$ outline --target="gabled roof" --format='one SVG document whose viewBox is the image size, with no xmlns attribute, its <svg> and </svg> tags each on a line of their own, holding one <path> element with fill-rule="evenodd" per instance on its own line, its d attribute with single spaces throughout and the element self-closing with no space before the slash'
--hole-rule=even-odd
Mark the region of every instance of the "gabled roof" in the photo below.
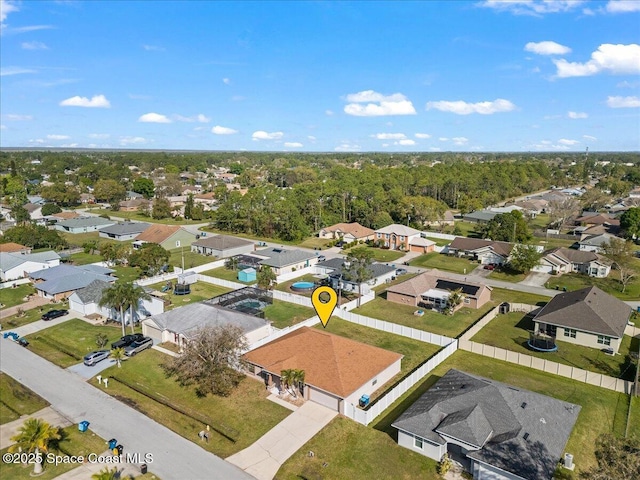
<svg viewBox="0 0 640 480">
<path fill-rule="evenodd" d="M 142 241 L 150 243 L 155 243 L 159 244 L 163 242 L 169 238 L 177 232 L 183 227 L 175 225 L 152 224 L 135 239 L 138 241 Z"/>
<path fill-rule="evenodd" d="M 84 217 L 82 218 L 72 218 L 58 222 L 57 225 L 59 225 L 68 228 L 81 228 L 85 227 L 108 226 L 117 222 L 100 217 Z"/>
<path fill-rule="evenodd" d="M 212 236 L 202 237 L 198 240 L 192 243 L 192 245 L 204 247 L 222 251 L 235 248 L 253 245 L 253 242 L 237 237 L 225 235 Z"/>
<path fill-rule="evenodd" d="M 469 297 L 476 298 L 486 289 L 491 288 L 483 284 L 478 284 L 470 282 L 459 282 L 440 278 L 432 272 L 425 272 L 404 282 L 388 287 L 385 291 L 390 292 L 417 297 L 431 289 L 436 289 L 450 292 L 461 288 L 463 294 Z"/>
<path fill-rule="evenodd" d="M 422 232 L 411 227 L 399 224 L 392 224 L 385 227 L 375 230 L 375 233 L 388 234 L 394 234 L 404 236 L 418 235 Z"/>
<path fill-rule="evenodd" d="M 79 218 L 80 216 L 77 212 L 71 211 L 62 211 L 62 212 L 51 214 L 50 217 L 54 217 L 60 219 L 66 219 L 64 220 Z"/>
<path fill-rule="evenodd" d="M 0 268 L 5 272 L 27 262 L 31 262 L 47 264 L 51 261 L 60 259 L 60 257 L 55 251 L 45 251 L 31 254 L 24 254 L 9 252 L 0 252 Z"/>
<path fill-rule="evenodd" d="M 125 223 L 120 223 L 101 229 L 99 232 L 114 235 L 128 235 L 137 233 L 141 233 L 149 227 L 149 223 L 137 222 L 123 222 Z"/>
<path fill-rule="evenodd" d="M 291 250 L 284 248 L 275 247 L 257 251 L 256 254 L 261 256 L 268 257 L 265 259 L 260 261 L 260 264 L 278 268 L 302 262 L 314 258 L 316 254 L 309 252 L 296 249 Z"/>
<path fill-rule="evenodd" d="M 23 209 L 24 207 L 30 215 L 31 214 L 35 212 L 36 210 L 41 209 L 43 205 L 41 204 L 32 203 L 28 203 L 23 205 Z"/>
<path fill-rule="evenodd" d="M 584 289 L 560 294 L 552 298 L 538 313 L 534 318 L 535 321 L 612 337 L 622 338 L 626 326 L 631 314 L 631 309 L 627 304 L 595 287 L 590 287 Z"/>
<path fill-rule="evenodd" d="M 94 303 L 98 304 L 102 298 L 104 290 L 112 286 L 110 283 L 100 280 L 96 279 L 89 284 L 85 287 L 78 290 L 74 293 L 83 304 L 87 304 Z"/>
<path fill-rule="evenodd" d="M 321 230 L 328 232 L 334 232 L 338 231 L 346 234 L 348 233 L 352 235 L 356 239 L 365 237 L 373 235 L 375 232 L 374 230 L 363 226 L 356 222 L 351 223 L 340 223 L 327 227 L 325 227 Z"/>
<path fill-rule="evenodd" d="M 453 369 L 448 372 L 404 412 L 391 426 L 441 445 L 447 444 L 448 438 L 458 440 L 475 446 L 480 449 L 470 451 L 467 456 L 529 480 L 551 479 L 579 413 L 581 407 L 546 396 Z"/>
<path fill-rule="evenodd" d="M 5 243 L 0 243 L 0 252 L 10 253 L 19 252 L 26 250 L 30 250 L 31 248 L 23 245 L 12 242 L 9 242 Z"/>
<path fill-rule="evenodd" d="M 612 235 L 606 233 L 602 233 L 604 234 L 586 236 L 585 238 L 579 241 L 579 245 L 596 246 L 601 247 L 604 245 L 609 243 L 611 239 L 618 238 Z"/>
<path fill-rule="evenodd" d="M 463 218 L 468 220 L 485 221 L 491 221 L 494 217 L 498 215 L 498 212 L 494 212 L 483 210 L 479 210 L 481 211 L 476 211 L 465 214 Z"/>
<path fill-rule="evenodd" d="M 568 263 L 583 264 L 599 260 L 601 257 L 597 254 L 593 252 L 583 251 L 563 247 L 559 247 L 545 252 L 545 259 L 550 260 L 549 256 L 556 256 Z"/>
<path fill-rule="evenodd" d="M 35 288 L 44 292 L 50 295 L 77 290 L 81 289 L 88 286 L 95 280 L 100 280 L 107 283 L 114 282 L 117 278 L 95 273 L 89 269 L 67 265 L 58 266 L 32 273 L 28 276 L 35 279 L 44 279 L 44 281 L 35 285 Z"/>
<path fill-rule="evenodd" d="M 507 258 L 509 256 L 514 246 L 512 243 L 500 241 L 496 241 L 485 239 L 479 239 L 463 237 L 456 237 L 448 247 L 452 249 L 466 251 L 474 251 L 485 247 L 489 247 L 496 253 Z"/>
<path fill-rule="evenodd" d="M 305 371 L 305 383 L 344 398 L 348 396 L 401 358 L 400 354 L 355 341 L 314 328 L 303 327 L 247 353 L 243 357 L 249 362 L 277 375 L 286 369 L 299 369 Z"/>
</svg>

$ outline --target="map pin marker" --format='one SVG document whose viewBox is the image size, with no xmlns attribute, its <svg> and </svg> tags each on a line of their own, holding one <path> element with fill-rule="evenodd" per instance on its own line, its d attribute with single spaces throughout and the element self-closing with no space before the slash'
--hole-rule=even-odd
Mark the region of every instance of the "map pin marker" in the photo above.
<svg viewBox="0 0 640 480">
<path fill-rule="evenodd" d="M 315 289 L 313 292 L 311 297 L 313 306 L 324 327 L 325 328 L 337 304 L 337 294 L 333 288 L 327 286 L 323 286 Z M 323 295 L 323 299 L 328 295 L 329 296 L 328 300 L 324 301 L 320 298 L 323 293 L 327 295 Z"/>
</svg>

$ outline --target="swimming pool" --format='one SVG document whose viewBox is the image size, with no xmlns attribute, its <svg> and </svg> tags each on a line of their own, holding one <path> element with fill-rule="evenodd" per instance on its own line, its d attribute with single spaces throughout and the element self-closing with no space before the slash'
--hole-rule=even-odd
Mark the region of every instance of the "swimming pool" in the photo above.
<svg viewBox="0 0 640 480">
<path fill-rule="evenodd" d="M 300 281 L 302 282 L 296 282 L 291 285 L 290 289 L 294 291 L 301 292 L 306 292 L 314 290 L 315 286 L 316 285 L 312 282 Z"/>
</svg>

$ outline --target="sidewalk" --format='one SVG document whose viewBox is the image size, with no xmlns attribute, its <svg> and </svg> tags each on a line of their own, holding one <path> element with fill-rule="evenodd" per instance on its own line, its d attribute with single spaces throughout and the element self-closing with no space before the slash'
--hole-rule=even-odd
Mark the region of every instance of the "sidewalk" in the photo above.
<svg viewBox="0 0 640 480">
<path fill-rule="evenodd" d="M 339 413 L 308 400 L 304 405 L 295 411 L 250 446 L 226 459 L 230 463 L 235 465 L 259 480 L 272 480 L 283 463 L 331 421 Z"/>
</svg>

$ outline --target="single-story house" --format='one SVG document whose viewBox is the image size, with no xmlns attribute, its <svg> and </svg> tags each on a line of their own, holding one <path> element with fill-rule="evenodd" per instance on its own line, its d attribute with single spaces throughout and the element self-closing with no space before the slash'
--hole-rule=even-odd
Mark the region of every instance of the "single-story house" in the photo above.
<svg viewBox="0 0 640 480">
<path fill-rule="evenodd" d="M 81 193 L 80 196 L 80 202 L 84 204 L 93 204 L 97 201 L 96 200 L 94 195 L 90 193 Z"/>
<path fill-rule="evenodd" d="M 445 453 L 458 462 L 477 480 L 551 480 L 581 410 L 580 406 L 489 379 L 469 374 L 452 368 L 405 411 L 392 425 L 398 432 L 398 445 L 437 461 L 441 460 Z"/>
<path fill-rule="evenodd" d="M 403 355 L 359 342 L 313 328 L 302 327 L 245 354 L 244 358 L 250 367 L 250 372 L 263 378 L 267 386 L 273 385 L 282 389 L 280 380 L 281 372 L 287 369 L 303 370 L 305 374 L 303 397 L 341 413 L 345 413 L 345 404 L 357 405 L 362 394 L 370 395 L 400 372 Z"/>
<path fill-rule="evenodd" d="M 137 192 L 131 191 L 127 191 L 126 194 L 126 200 L 127 200 L 141 199 L 145 197 L 141 194 Z"/>
<path fill-rule="evenodd" d="M 194 195 L 194 204 L 201 205 L 206 212 L 213 209 L 217 203 L 214 192 L 208 192 L 206 193 L 201 193 Z"/>
<path fill-rule="evenodd" d="M 60 301 L 65 299 L 72 295 L 75 291 L 86 287 L 95 280 L 100 280 L 110 284 L 114 282 L 118 279 L 110 274 L 114 272 L 113 270 L 95 265 L 74 266 L 70 265 L 61 265 L 34 272 L 29 275 L 39 296 L 51 299 L 55 301 Z"/>
<path fill-rule="evenodd" d="M 111 283 L 96 279 L 85 287 L 77 290 L 69 296 L 69 309 L 80 313 L 85 316 L 92 315 L 100 315 L 106 318 L 120 321 L 120 313 L 117 309 L 113 309 L 108 307 L 99 305 L 103 295 L 104 290 L 112 286 Z M 134 312 L 134 320 L 139 322 L 139 319 L 164 312 L 164 301 L 151 295 L 149 300 L 141 300 Z M 124 313 L 125 323 L 130 323 L 130 312 L 128 308 Z"/>
<path fill-rule="evenodd" d="M 610 348 L 617 353 L 624 335 L 624 331 L 632 312 L 627 304 L 595 287 L 590 287 L 560 294 L 552 298 L 537 314 L 533 319 L 535 333 L 546 334 L 556 340 L 596 348 Z"/>
<path fill-rule="evenodd" d="M 126 200 L 119 202 L 119 210 L 125 212 L 132 212 L 142 210 L 149 207 L 152 203 L 148 200 L 143 198 L 135 198 L 133 199 Z"/>
<path fill-rule="evenodd" d="M 225 258 L 247 253 L 253 252 L 255 243 L 251 241 L 237 237 L 226 235 L 218 235 L 208 236 L 202 236 L 197 240 L 191 244 L 191 251 L 204 255 L 213 256 L 220 258 Z"/>
<path fill-rule="evenodd" d="M 538 265 L 532 269 L 534 271 L 553 274 L 574 273 L 579 273 L 598 278 L 604 278 L 609 275 L 611 268 L 610 262 L 604 257 L 594 252 L 582 251 L 563 247 L 559 247 L 545 252 Z"/>
<path fill-rule="evenodd" d="M 59 266 L 61 257 L 55 251 L 46 251 L 42 252 L 25 254 L 14 252 L 4 252 L 0 251 L 0 281 L 9 281 L 24 278 L 33 272 Z"/>
<path fill-rule="evenodd" d="M 356 222 L 351 223 L 340 223 L 327 227 L 322 228 L 319 232 L 318 237 L 326 239 L 339 239 L 347 243 L 351 243 L 355 241 L 361 241 L 374 240 L 375 232 L 374 230 L 363 226 Z"/>
<path fill-rule="evenodd" d="M 132 245 L 134 249 L 140 248 L 143 243 L 156 243 L 169 250 L 185 246 L 189 247 L 195 239 L 196 235 L 183 227 L 175 225 L 171 225 L 151 224 L 145 231 L 138 235 Z"/>
<path fill-rule="evenodd" d="M 584 211 L 581 216 L 575 219 L 575 224 L 584 226 L 607 225 L 619 226 L 621 221 L 608 213 L 590 212 Z"/>
<path fill-rule="evenodd" d="M 455 223 L 455 216 L 451 210 L 446 210 L 437 220 L 433 221 L 424 221 L 425 225 L 431 226 L 436 225 L 444 226 L 446 225 L 453 226 Z"/>
<path fill-rule="evenodd" d="M 32 249 L 33 248 L 13 242 L 8 242 L 6 243 L 0 243 L 0 252 L 10 253 L 27 254 L 31 253 Z"/>
<path fill-rule="evenodd" d="M 349 280 L 348 263 L 344 258 L 333 258 L 317 264 L 315 269 L 319 274 L 328 275 L 330 286 L 336 290 L 341 289 L 345 291 L 354 292 L 360 294 L 366 294 L 368 289 L 367 287 L 364 292 L 360 293 L 360 284 Z M 391 280 L 396 275 L 397 267 L 391 265 L 379 263 L 372 263 L 370 268 L 372 276 L 370 280 L 363 283 L 367 286 L 372 286 L 383 284 Z"/>
<path fill-rule="evenodd" d="M 434 272 L 425 272 L 406 281 L 387 288 L 387 300 L 392 302 L 416 307 L 421 306 L 440 310 L 446 308 L 448 304 L 448 299 L 452 291 L 461 290 L 463 296 L 463 300 L 460 306 L 478 309 L 491 300 L 492 288 L 486 285 L 469 282 L 459 282 L 438 277 Z"/>
<path fill-rule="evenodd" d="M 508 242 L 496 241 L 463 237 L 456 237 L 448 246 L 446 253 L 460 257 L 464 256 L 478 261 L 482 264 L 502 264 L 507 263 L 514 245 Z"/>
<path fill-rule="evenodd" d="M 269 321 L 235 310 L 225 308 L 206 300 L 181 307 L 150 317 L 142 321 L 143 335 L 152 337 L 156 343 L 171 342 L 180 346 L 189 341 L 198 330 L 204 327 L 213 326 L 235 325 L 243 330 L 247 343 L 250 345 L 270 335 L 273 330 Z"/>
<path fill-rule="evenodd" d="M 42 210 L 43 204 L 37 203 L 28 203 L 22 206 L 25 208 L 29 214 L 31 220 L 37 222 L 43 220 Z"/>
<path fill-rule="evenodd" d="M 314 253 L 296 249 L 292 249 L 280 247 L 273 247 L 254 252 L 256 256 L 262 257 L 259 264 L 269 266 L 276 275 L 280 275 L 312 266 L 318 263 L 318 258 Z"/>
<path fill-rule="evenodd" d="M 583 251 L 601 253 L 604 251 L 604 247 L 609 244 L 612 239 L 616 239 L 617 237 L 613 235 L 605 233 L 595 235 L 583 235 L 583 238 L 578 242 L 579 250 Z"/>
<path fill-rule="evenodd" d="M 475 223 L 487 223 L 492 220 L 495 216 L 499 214 L 499 212 L 494 212 L 487 210 L 481 210 L 472 212 L 463 215 L 463 220 Z"/>
<path fill-rule="evenodd" d="M 119 223 L 99 230 L 99 237 L 103 238 L 107 238 L 119 241 L 126 241 L 134 239 L 148 228 L 150 224 L 141 222 L 128 222 Z"/>
<path fill-rule="evenodd" d="M 50 220 L 56 222 L 67 220 L 80 218 L 80 216 L 77 212 L 73 211 L 64 211 L 49 215 L 48 218 Z"/>
<path fill-rule="evenodd" d="M 375 231 L 375 240 L 383 242 L 384 246 L 392 250 L 413 251 L 423 253 L 434 251 L 436 243 L 421 237 L 421 232 L 413 228 L 404 225 L 396 224 L 392 224 Z"/>
<path fill-rule="evenodd" d="M 80 218 L 75 218 L 59 221 L 55 225 L 55 229 L 57 230 L 74 234 L 97 231 L 103 228 L 113 225 L 117 223 L 115 220 L 110 220 L 100 217 L 84 217 Z"/>
<path fill-rule="evenodd" d="M 255 269 L 253 268 L 248 268 L 241 270 L 238 272 L 237 279 L 242 282 L 248 283 L 255 282 L 257 279 L 257 273 Z"/>
</svg>

